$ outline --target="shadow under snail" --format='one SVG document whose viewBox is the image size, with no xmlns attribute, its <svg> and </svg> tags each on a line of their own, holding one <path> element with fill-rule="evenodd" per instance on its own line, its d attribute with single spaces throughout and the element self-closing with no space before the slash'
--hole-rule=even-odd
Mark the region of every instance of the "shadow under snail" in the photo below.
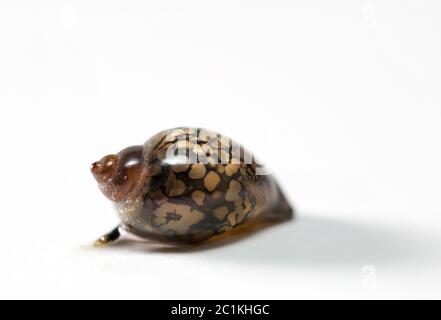
<svg viewBox="0 0 441 320">
<path fill-rule="evenodd" d="M 277 221 L 289 220 L 292 216 L 292 209 L 272 177 L 264 173 L 264 168 L 258 164 L 250 153 L 229 138 L 205 129 L 191 128 L 174 128 L 156 134 L 143 145 L 129 147 L 116 154 L 108 155 L 91 165 L 91 170 L 103 194 L 112 201 L 121 222 L 114 230 L 97 240 L 96 245 L 108 244 L 118 239 L 123 231 L 141 238 L 168 244 L 184 244 L 200 242 L 254 220 L 261 218 Z"/>
</svg>

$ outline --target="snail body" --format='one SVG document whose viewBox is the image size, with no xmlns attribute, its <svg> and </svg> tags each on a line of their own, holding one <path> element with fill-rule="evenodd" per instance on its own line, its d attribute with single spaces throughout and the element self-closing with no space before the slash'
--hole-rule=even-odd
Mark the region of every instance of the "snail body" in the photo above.
<svg viewBox="0 0 441 320">
<path fill-rule="evenodd" d="M 193 243 L 208 239 L 215 235 L 229 231 L 251 220 L 261 217 L 283 220 L 291 218 L 292 210 L 272 177 L 265 174 L 264 170 L 247 151 L 229 138 L 208 130 L 195 128 L 174 128 L 156 134 L 143 145 L 129 147 L 114 155 L 109 155 L 92 164 L 91 170 L 101 190 L 113 203 L 124 230 L 139 237 L 167 243 Z M 119 237 L 118 228 L 97 240 L 100 244 L 112 242 Z"/>
</svg>

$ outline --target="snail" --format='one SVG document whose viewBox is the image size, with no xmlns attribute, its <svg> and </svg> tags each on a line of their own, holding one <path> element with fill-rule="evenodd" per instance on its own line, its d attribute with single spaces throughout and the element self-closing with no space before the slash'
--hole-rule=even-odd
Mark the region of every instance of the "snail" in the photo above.
<svg viewBox="0 0 441 320">
<path fill-rule="evenodd" d="M 215 132 L 197 128 L 176 128 L 163 131 L 155 135 L 142 145 L 128 147 L 117 154 L 108 155 L 91 165 L 91 171 L 104 195 L 112 201 L 121 223 L 113 230 L 97 240 L 96 245 L 109 244 L 117 240 L 123 231 L 141 238 L 168 244 L 184 244 L 201 242 L 214 236 L 228 231 L 262 217 L 279 221 L 289 220 L 292 216 L 292 209 L 272 176 L 268 175 L 249 152 L 232 140 Z"/>
</svg>

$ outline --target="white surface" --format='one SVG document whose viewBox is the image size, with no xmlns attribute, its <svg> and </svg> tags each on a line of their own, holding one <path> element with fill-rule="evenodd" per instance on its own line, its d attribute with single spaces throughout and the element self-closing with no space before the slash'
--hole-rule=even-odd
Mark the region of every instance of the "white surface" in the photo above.
<svg viewBox="0 0 441 320">
<path fill-rule="evenodd" d="M 440 252 L 441 198 L 441 29 L 439 1 L 40 1 L 5 1 L 0 1 L 0 100 L 2 231 L 0 237 L 0 298 L 441 298 Z M 91 241 L 118 223 L 107 200 L 102 196 L 89 172 L 89 164 L 102 156 L 143 141 L 162 129 L 185 125 L 206 127 L 226 134 L 243 143 L 274 171 L 297 210 L 296 221 L 269 229 L 247 239 L 222 248 L 190 253 L 155 253 L 137 245 L 99 250 L 90 248 Z"/>
</svg>

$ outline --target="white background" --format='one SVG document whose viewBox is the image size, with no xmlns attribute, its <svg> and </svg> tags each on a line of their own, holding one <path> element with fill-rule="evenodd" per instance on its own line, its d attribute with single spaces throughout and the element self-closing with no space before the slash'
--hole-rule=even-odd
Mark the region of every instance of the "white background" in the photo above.
<svg viewBox="0 0 441 320">
<path fill-rule="evenodd" d="M 73 1 L 0 1 L 0 105 L 1 169 L 0 298 L 437 298 L 441 298 L 441 143 L 441 26 L 439 1 Z M 91 162 L 130 145 L 142 143 L 160 130 L 177 126 L 199 126 L 219 131 L 244 144 L 272 169 L 297 210 L 295 221 L 266 230 L 227 246 L 194 252 L 168 253 L 152 252 L 147 245 L 127 245 L 104 249 L 91 248 L 92 241 L 118 223 L 110 204 L 99 191 L 88 169 Z"/>
</svg>

